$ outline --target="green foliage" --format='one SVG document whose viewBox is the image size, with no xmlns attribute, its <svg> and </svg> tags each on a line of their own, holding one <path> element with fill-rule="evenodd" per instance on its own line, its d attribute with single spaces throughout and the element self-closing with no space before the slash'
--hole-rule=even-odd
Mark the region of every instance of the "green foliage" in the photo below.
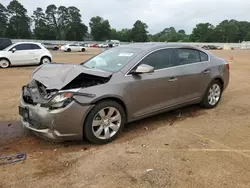
<svg viewBox="0 0 250 188">
<path fill-rule="evenodd" d="M 69 40 L 82 41 L 86 35 L 90 38 L 90 34 L 88 32 L 88 27 L 82 23 L 82 19 L 80 11 L 77 7 L 71 6 L 68 7 L 62 6 L 57 7 L 55 4 L 48 5 L 45 11 L 39 7 L 33 11 L 31 18 L 27 15 L 27 11 L 23 5 L 17 0 L 11 0 L 8 6 L 4 7 L 0 2 L 0 37 L 19 38 L 27 39 L 31 38 L 47 40 Z M 104 20 L 100 15 L 95 17 L 91 18 L 89 25 L 91 30 L 91 34 L 94 39 L 100 41 L 111 39 L 127 42 L 144 42 L 148 41 L 163 42 L 191 42 L 189 41 L 198 42 L 235 42 L 250 41 L 250 23 L 246 21 L 229 20 L 225 20 L 215 26 L 209 23 L 198 23 L 190 35 L 186 34 L 185 30 L 182 29 L 178 31 L 173 27 L 169 27 L 158 33 L 154 34 L 148 34 L 148 25 L 139 20 L 135 22 L 132 29 L 128 28 L 125 28 L 121 30 L 112 29 L 108 20 Z M 33 30 L 31 32 L 31 24 Z"/>
<path fill-rule="evenodd" d="M 66 35 L 66 39 L 69 40 L 75 40 L 75 41 L 79 40 L 83 40 L 84 37 L 88 30 L 88 27 L 84 24 L 82 22 L 81 17 L 80 10 L 75 7 L 71 6 L 69 7 L 68 8 L 68 16 L 69 18 L 67 26 L 68 28 Z"/>
<path fill-rule="evenodd" d="M 28 38 L 31 36 L 30 25 L 31 20 L 29 16 L 27 16 L 27 10 L 22 6 L 24 5 L 20 4 L 17 0 L 12 0 L 8 6 L 7 7 L 8 12 L 10 16 L 9 22 L 7 30 L 7 36 L 13 38 Z"/>
<path fill-rule="evenodd" d="M 185 30 L 179 30 L 178 33 L 185 35 L 185 33 L 186 35 Z"/>
<path fill-rule="evenodd" d="M 250 24 L 249 22 L 232 20 L 225 20 L 215 27 L 208 23 L 201 23 L 196 26 L 193 31 L 190 37 L 191 40 L 195 42 L 242 42 L 246 38 L 247 34 L 250 29 Z"/>
<path fill-rule="evenodd" d="M 33 13 L 33 14 L 32 18 L 35 25 L 35 27 L 33 31 L 34 34 L 36 39 L 49 40 L 55 39 L 56 37 L 56 33 L 52 27 L 48 24 L 48 20 L 46 18 L 45 14 L 42 9 L 38 7 Z"/>
<path fill-rule="evenodd" d="M 6 8 L 0 3 L 0 36 L 6 36 L 7 26 L 8 19 L 7 14 L 8 16 L 7 12 L 8 13 Z"/>
<path fill-rule="evenodd" d="M 159 42 L 176 42 L 183 41 L 185 41 L 183 40 L 188 41 L 188 36 L 186 35 L 184 30 L 181 30 L 177 32 L 176 31 L 174 27 L 169 27 L 171 28 L 166 28 L 162 31 L 161 32 L 154 35 L 152 35 L 149 37 L 150 41 Z"/>
<path fill-rule="evenodd" d="M 102 17 L 96 16 L 97 17 L 92 17 L 90 21 L 89 25 L 91 29 L 91 33 L 94 39 L 98 41 L 105 40 L 109 39 L 111 35 L 111 28 L 108 20 L 104 20 Z M 114 30 L 113 33 L 114 35 Z"/>
<path fill-rule="evenodd" d="M 147 32 L 148 34 L 147 28 L 148 28 L 147 24 L 142 22 L 143 21 L 137 20 L 135 23 L 133 29 L 132 27 L 131 36 L 131 40 L 135 42 L 146 42 L 148 39 Z"/>
<path fill-rule="evenodd" d="M 49 5 L 46 10 L 47 29 L 49 29 L 54 35 L 54 39 L 68 40 L 72 40 L 81 41 L 87 32 L 88 29 L 87 26 L 82 23 L 80 11 L 79 9 L 73 6 L 68 7 L 62 6 L 58 7 L 58 8 L 54 5 Z"/>
<path fill-rule="evenodd" d="M 196 25 L 196 28 L 194 28 L 192 33 L 190 37 L 190 40 L 194 42 L 212 42 L 213 40 L 213 34 L 214 26 L 208 23 L 201 23 Z"/>
<path fill-rule="evenodd" d="M 244 41 L 250 41 L 250 30 L 246 35 L 244 39 Z"/>
<path fill-rule="evenodd" d="M 118 32 L 119 40 L 122 41 L 127 42 L 131 42 L 131 40 L 132 30 L 130 29 L 125 29 L 127 28 L 123 29 L 122 30 Z"/>
</svg>

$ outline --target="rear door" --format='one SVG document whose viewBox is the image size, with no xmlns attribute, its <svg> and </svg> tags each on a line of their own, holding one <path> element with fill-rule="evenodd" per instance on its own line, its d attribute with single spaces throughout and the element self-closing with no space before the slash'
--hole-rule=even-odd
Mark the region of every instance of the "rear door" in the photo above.
<svg viewBox="0 0 250 188">
<path fill-rule="evenodd" d="M 163 49 L 154 52 L 149 55 L 143 59 L 140 63 L 133 68 L 132 71 L 136 69 L 139 65 L 144 64 L 154 67 L 155 71 L 152 73 L 147 73 L 139 75 L 134 75 L 130 74 L 131 78 L 131 95 L 130 106 L 133 106 L 131 113 L 134 119 L 146 115 L 157 112 L 166 108 L 172 106 L 176 103 L 178 87 L 178 82 L 175 78 L 175 72 L 171 69 L 175 66 L 173 61 L 173 57 L 174 49 Z"/>
<path fill-rule="evenodd" d="M 178 79 L 180 86 L 178 93 L 179 95 L 179 99 L 178 99 L 180 103 L 183 103 L 198 99 L 202 96 L 206 89 L 209 83 L 210 79 L 210 69 L 209 56 L 205 53 L 201 51 L 195 49 L 181 48 L 182 49 L 177 49 L 175 50 L 176 54 L 176 63 L 180 65 L 176 68 L 176 72 L 179 76 L 178 75 Z"/>
<path fill-rule="evenodd" d="M 31 62 L 33 64 L 39 64 L 40 62 L 40 58 L 42 53 L 42 49 L 39 45 L 35 44 L 30 44 L 30 48 L 31 48 L 29 53 L 30 53 L 32 59 Z"/>
</svg>

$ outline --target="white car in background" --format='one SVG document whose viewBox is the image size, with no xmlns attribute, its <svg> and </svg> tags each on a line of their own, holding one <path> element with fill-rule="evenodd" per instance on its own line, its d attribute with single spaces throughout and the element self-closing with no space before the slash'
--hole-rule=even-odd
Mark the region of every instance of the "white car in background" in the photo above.
<svg viewBox="0 0 250 188">
<path fill-rule="evenodd" d="M 63 45 L 61 48 L 62 51 L 69 52 L 83 52 L 87 51 L 87 48 L 78 44 L 66 44 L 68 45 Z"/>
<path fill-rule="evenodd" d="M 52 63 L 52 55 L 41 43 L 25 42 L 18 42 L 20 43 L 15 43 L 1 51 L 0 52 L 0 68 L 6 68 L 10 66 L 21 65 L 42 64 Z"/>
<path fill-rule="evenodd" d="M 105 48 L 109 47 L 109 45 L 105 43 L 103 44 L 102 44 L 97 45 L 101 48 Z"/>
</svg>

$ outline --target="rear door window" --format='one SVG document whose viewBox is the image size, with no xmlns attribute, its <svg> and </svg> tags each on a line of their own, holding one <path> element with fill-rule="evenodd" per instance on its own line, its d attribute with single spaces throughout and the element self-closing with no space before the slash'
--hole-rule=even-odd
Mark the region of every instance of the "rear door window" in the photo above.
<svg viewBox="0 0 250 188">
<path fill-rule="evenodd" d="M 152 66 L 156 70 L 157 70 L 174 66 L 173 57 L 173 49 L 162 49 L 164 50 L 159 50 L 155 52 L 154 52 L 143 59 L 136 67 L 136 69 L 139 65 L 144 64 Z"/>
<path fill-rule="evenodd" d="M 201 61 L 200 56 L 200 54 L 198 50 L 188 49 L 177 49 L 177 54 L 179 61 L 179 65 L 184 65 L 189 64 L 196 63 Z"/>
</svg>

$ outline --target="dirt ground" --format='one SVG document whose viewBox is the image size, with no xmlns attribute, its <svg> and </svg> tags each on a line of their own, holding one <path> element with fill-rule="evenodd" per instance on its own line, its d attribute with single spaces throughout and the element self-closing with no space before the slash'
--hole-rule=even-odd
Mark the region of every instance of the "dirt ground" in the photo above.
<svg viewBox="0 0 250 188">
<path fill-rule="evenodd" d="M 163 187 L 184 188 L 191 187 L 198 188 L 205 187 L 250 188 L 250 94 L 250 52 L 242 50 L 233 51 L 212 51 L 217 55 L 228 60 L 231 55 L 234 59 L 230 66 L 231 72 L 230 84 L 224 93 L 221 102 L 216 109 L 208 110 L 201 109 L 197 105 L 160 115 L 133 123 L 126 126 L 124 131 L 116 141 L 108 145 L 98 146 L 91 145 L 83 141 L 74 142 L 56 143 L 47 142 L 35 137 L 29 132 L 22 130 L 18 119 L 17 110 L 21 86 L 27 83 L 35 67 L 19 67 L 0 70 L 0 84 L 1 88 L 0 97 L 0 157 L 20 153 L 27 153 L 27 161 L 0 166 L 0 187 L 88 187 L 94 188 L 103 187 L 107 188 L 124 187 Z M 99 52 L 95 49 L 85 53 L 66 53 L 54 52 L 53 56 L 55 62 L 66 62 L 79 63 Z"/>
</svg>

